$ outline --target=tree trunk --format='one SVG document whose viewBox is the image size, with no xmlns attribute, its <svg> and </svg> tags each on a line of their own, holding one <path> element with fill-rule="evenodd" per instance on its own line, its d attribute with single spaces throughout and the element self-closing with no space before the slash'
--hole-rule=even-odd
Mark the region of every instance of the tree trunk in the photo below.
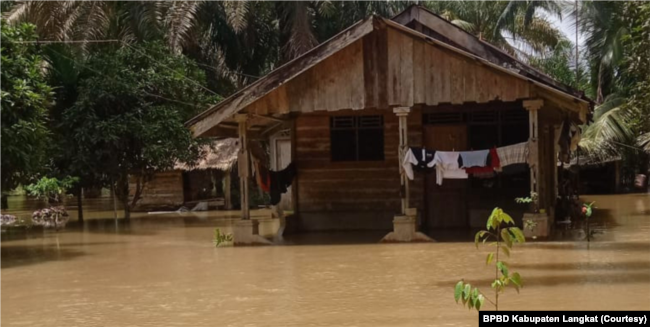
<svg viewBox="0 0 650 327">
<path fill-rule="evenodd" d="M 124 214 L 124 219 L 129 221 L 130 217 L 130 213 L 129 196 L 129 178 L 127 173 L 123 173 L 117 180 L 116 185 L 116 195 L 120 202 L 123 206 Z"/>
<path fill-rule="evenodd" d="M 8 196 L 4 194 L 2 194 L 0 198 L 0 209 L 8 209 Z"/>
<path fill-rule="evenodd" d="M 126 220 L 130 220 L 130 213 L 131 213 L 129 205 L 128 200 L 124 202 L 123 201 L 124 211 L 124 219 Z"/>
<path fill-rule="evenodd" d="M 83 188 L 81 187 L 80 186 L 77 195 L 77 199 L 78 217 L 78 221 L 79 223 L 83 223 L 84 222 L 83 211 Z"/>
</svg>

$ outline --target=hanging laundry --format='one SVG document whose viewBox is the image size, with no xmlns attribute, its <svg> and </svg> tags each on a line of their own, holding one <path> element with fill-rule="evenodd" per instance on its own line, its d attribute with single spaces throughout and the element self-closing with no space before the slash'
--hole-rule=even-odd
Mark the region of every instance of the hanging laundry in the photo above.
<svg viewBox="0 0 650 327">
<path fill-rule="evenodd" d="M 498 157 L 500 161 L 500 167 L 504 167 L 510 165 L 520 163 L 527 163 L 528 159 L 528 142 L 524 142 L 516 144 L 497 148 L 496 152 Z"/>
<path fill-rule="evenodd" d="M 490 151 L 487 157 L 486 167 L 471 167 L 465 169 L 468 174 L 472 174 L 474 177 L 483 178 L 488 178 L 493 177 L 494 171 L 499 169 L 501 166 L 500 162 L 496 148 L 493 148 L 486 151 Z"/>
<path fill-rule="evenodd" d="M 292 181 L 296 174 L 296 169 L 294 163 L 290 163 L 286 168 L 280 171 L 269 171 L 270 181 L 270 191 L 271 205 L 276 205 L 280 202 L 281 198 L 281 194 L 284 194 L 292 183 Z"/>
<path fill-rule="evenodd" d="M 436 169 L 436 184 L 441 185 L 444 178 L 453 179 L 467 179 L 468 176 L 464 169 L 460 169 L 458 160 L 460 156 L 459 152 L 455 152 L 437 151 L 434 155 L 433 163 Z"/>
<path fill-rule="evenodd" d="M 478 151 L 464 151 L 460 152 L 460 156 L 462 161 L 462 165 L 461 168 L 480 167 L 486 167 L 487 157 L 489 153 L 489 150 L 480 150 Z"/>
<path fill-rule="evenodd" d="M 261 189 L 265 192 L 270 192 L 270 177 L 269 170 L 260 163 L 260 161 L 256 160 L 255 161 L 255 174 L 257 183 L 260 188 Z"/>
<path fill-rule="evenodd" d="M 434 165 L 433 162 L 435 151 L 430 151 L 423 148 L 412 147 L 408 149 L 404 157 L 402 165 L 407 177 L 412 181 L 414 177 L 413 170 L 423 172 L 429 172 Z"/>
</svg>

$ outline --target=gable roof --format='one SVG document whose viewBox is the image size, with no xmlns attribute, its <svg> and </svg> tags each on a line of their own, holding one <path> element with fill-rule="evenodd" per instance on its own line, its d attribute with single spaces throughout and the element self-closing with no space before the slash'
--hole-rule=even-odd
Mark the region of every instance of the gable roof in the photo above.
<svg viewBox="0 0 650 327">
<path fill-rule="evenodd" d="M 240 147 L 238 138 L 225 138 L 227 139 L 214 140 L 209 144 L 205 144 L 202 148 L 202 155 L 196 163 L 191 165 L 181 162 L 177 162 L 174 167 L 175 170 L 181 170 L 185 171 L 200 170 L 215 169 L 225 171 L 229 171 L 237 160 Z"/>
<path fill-rule="evenodd" d="M 503 50 L 479 38 L 433 12 L 428 9 L 418 5 L 412 5 L 392 18 L 393 21 L 406 26 L 414 22 L 418 23 L 429 29 L 421 32 L 435 38 L 501 66 L 518 69 L 520 75 L 529 78 L 586 101 L 592 102 L 592 100 L 586 97 L 583 92 L 572 88 L 556 80 L 544 73 L 514 57 Z"/>
<path fill-rule="evenodd" d="M 559 87 L 548 81 L 544 82 L 537 78 L 532 78 L 532 68 L 510 57 L 515 62 L 531 69 L 526 69 L 527 74 L 522 74 L 522 68 L 517 73 L 510 67 L 505 67 L 500 63 L 485 58 L 490 53 L 494 54 L 494 51 L 487 52 L 483 50 L 484 57 L 476 53 L 482 53 L 474 48 L 475 53 L 470 52 L 455 42 L 446 42 L 424 34 L 397 22 L 373 15 L 353 25 L 299 57 L 281 66 L 193 118 L 186 123 L 195 137 L 202 135 L 212 128 L 264 96 L 351 44 L 376 30 L 383 28 L 393 28 L 414 37 L 452 51 L 463 56 L 479 61 L 487 67 L 524 80 L 569 102 L 588 104 L 588 100 L 568 89 Z M 402 13 L 393 19 L 411 21 L 403 17 L 398 19 Z M 422 8 L 411 6 L 403 14 L 414 8 Z M 455 28 L 455 24 L 447 23 Z"/>
</svg>

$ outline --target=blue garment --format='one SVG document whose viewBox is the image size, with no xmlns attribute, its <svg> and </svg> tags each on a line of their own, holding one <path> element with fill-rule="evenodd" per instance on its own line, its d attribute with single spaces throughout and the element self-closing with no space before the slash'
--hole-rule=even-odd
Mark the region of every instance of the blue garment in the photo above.
<svg viewBox="0 0 650 327">
<path fill-rule="evenodd" d="M 490 150 L 481 150 L 479 151 L 464 151 L 459 153 L 462 159 L 462 164 L 461 168 L 478 167 L 485 167 L 487 163 L 487 158 Z"/>
</svg>

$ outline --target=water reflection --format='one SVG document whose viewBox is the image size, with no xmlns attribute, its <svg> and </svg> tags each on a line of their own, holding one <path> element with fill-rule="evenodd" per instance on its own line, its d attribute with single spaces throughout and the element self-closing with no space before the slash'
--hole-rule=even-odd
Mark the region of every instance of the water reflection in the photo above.
<svg viewBox="0 0 650 327">
<path fill-rule="evenodd" d="M 493 273 L 485 270 L 484 251 L 477 251 L 471 243 L 458 241 L 427 244 L 376 244 L 382 233 L 305 234 L 286 238 L 286 246 L 215 249 L 211 241 L 214 227 L 228 228 L 229 220 L 215 217 L 177 217 L 155 216 L 132 220 L 130 224 L 110 220 L 92 220 L 83 225 L 71 224 L 64 232 L 33 235 L 24 239 L 2 240 L 2 326 L 357 326 L 477 326 L 477 314 L 455 305 L 452 293 L 454 283 L 461 278 L 487 288 Z M 595 217 L 606 230 L 590 244 L 583 242 L 534 242 L 515 249 L 510 260 L 514 270 L 521 272 L 526 285 L 519 296 L 513 290 L 501 297 L 501 309 L 570 310 L 650 310 L 650 199 L 646 193 L 629 195 L 588 197 L 599 207 Z"/>
</svg>

